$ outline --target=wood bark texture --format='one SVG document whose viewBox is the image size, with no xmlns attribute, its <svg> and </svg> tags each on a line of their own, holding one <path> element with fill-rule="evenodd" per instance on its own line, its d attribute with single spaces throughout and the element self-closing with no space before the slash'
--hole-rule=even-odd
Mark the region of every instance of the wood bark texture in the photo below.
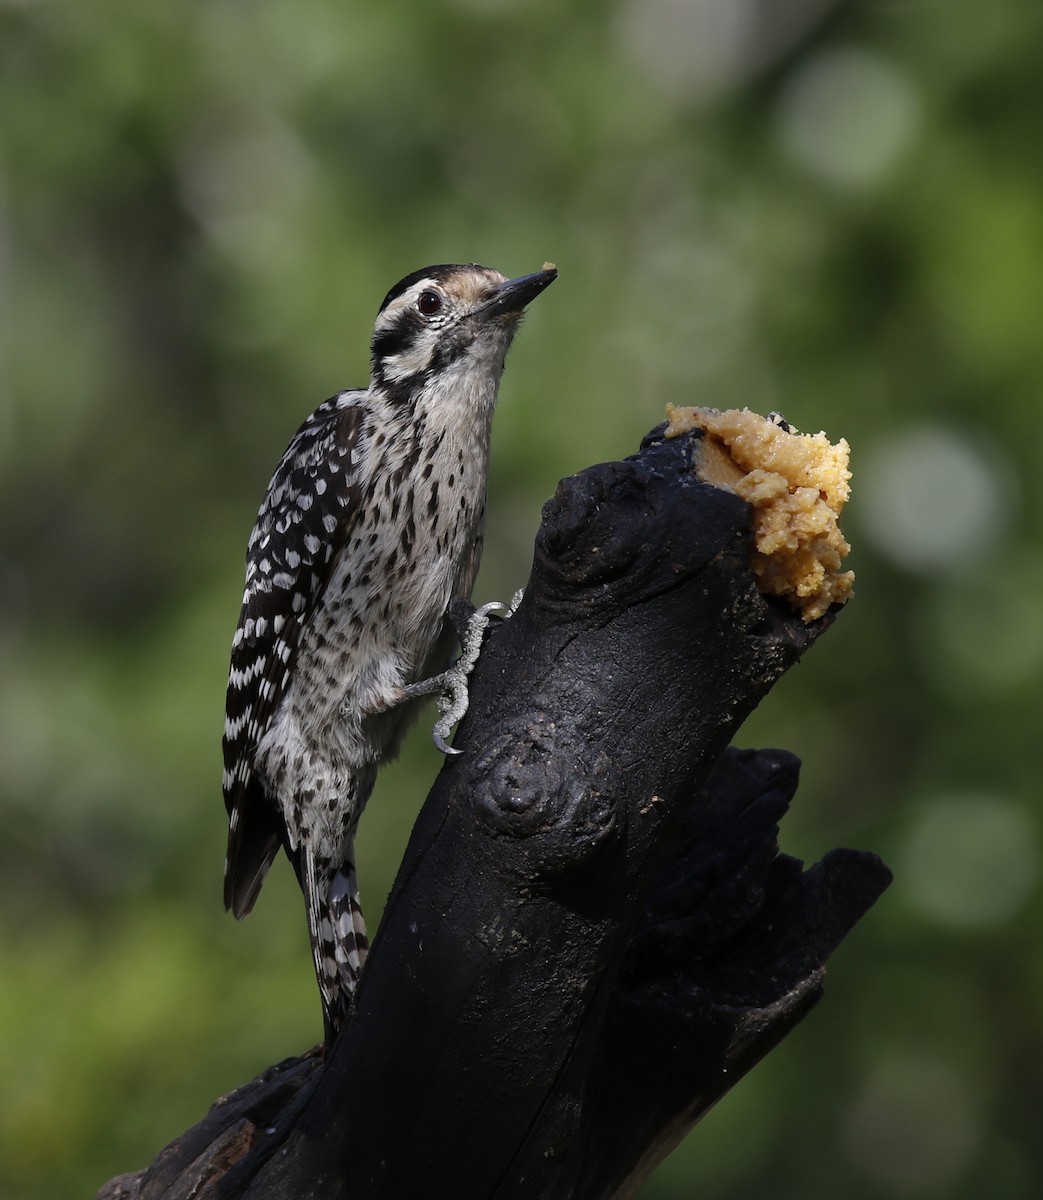
<svg viewBox="0 0 1043 1200">
<path fill-rule="evenodd" d="M 775 682 L 832 623 L 834 613 L 808 625 L 783 603 L 761 596 L 752 575 L 750 510 L 738 497 L 698 482 L 691 469 L 698 433 L 666 441 L 658 430 L 626 461 L 600 464 L 564 481 L 545 507 L 525 599 L 514 617 L 492 629 L 472 680 L 471 705 L 454 743 L 465 753 L 447 760 L 417 821 L 358 992 L 356 1013 L 327 1059 L 315 1053 L 278 1065 L 224 1099 L 145 1170 L 110 1182 L 99 1194 L 104 1200 L 221 1197 L 260 1200 L 399 1200 L 405 1198 L 596 1200 L 627 1197 L 709 1108 L 807 1013 L 820 997 L 825 960 L 890 881 L 887 868 L 872 854 L 836 850 L 809 870 L 778 852 L 778 823 L 796 791 L 799 762 L 787 752 L 728 749 L 739 726 Z"/>
</svg>

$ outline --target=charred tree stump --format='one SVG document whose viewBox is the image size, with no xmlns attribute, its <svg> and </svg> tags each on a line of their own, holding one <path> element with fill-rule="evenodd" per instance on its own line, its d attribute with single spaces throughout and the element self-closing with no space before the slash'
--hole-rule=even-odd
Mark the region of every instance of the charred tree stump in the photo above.
<svg viewBox="0 0 1043 1200">
<path fill-rule="evenodd" d="M 698 481 L 691 470 L 695 434 L 667 441 L 653 433 L 632 460 L 599 465 L 563 482 L 545 509 L 526 595 L 516 615 L 491 631 L 472 681 L 470 710 L 455 739 L 464 754 L 447 760 L 417 821 L 358 992 L 356 1013 L 326 1060 L 316 1053 L 280 1065 L 224 1099 L 143 1172 L 111 1181 L 101 1197 L 352 1198 L 601 1198 L 627 1196 L 705 1112 L 806 1014 L 820 996 L 825 960 L 889 882 L 888 869 L 873 855 L 837 850 L 809 870 L 777 851 L 777 826 L 796 790 L 799 761 L 784 751 L 729 751 L 730 738 L 775 681 L 830 626 L 833 613 L 807 626 L 786 605 L 759 595 L 750 567 L 750 513 L 744 501 Z"/>
</svg>

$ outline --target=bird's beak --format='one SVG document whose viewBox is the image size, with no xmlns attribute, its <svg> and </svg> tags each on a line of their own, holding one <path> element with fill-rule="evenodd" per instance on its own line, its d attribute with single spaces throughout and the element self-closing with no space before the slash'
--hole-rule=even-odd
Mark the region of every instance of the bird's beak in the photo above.
<svg viewBox="0 0 1043 1200">
<path fill-rule="evenodd" d="M 549 266 L 539 272 L 512 279 L 499 286 L 493 296 L 482 306 L 481 311 L 484 316 L 492 317 L 509 314 L 518 314 L 539 294 L 557 278 L 558 273 L 556 268 Z"/>
</svg>

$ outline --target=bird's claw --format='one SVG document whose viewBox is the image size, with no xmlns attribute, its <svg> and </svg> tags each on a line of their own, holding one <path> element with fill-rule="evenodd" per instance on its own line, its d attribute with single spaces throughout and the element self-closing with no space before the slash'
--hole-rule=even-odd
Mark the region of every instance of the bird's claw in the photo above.
<svg viewBox="0 0 1043 1200">
<path fill-rule="evenodd" d="M 497 601 L 491 601 L 476 609 L 473 614 L 472 619 L 476 621 L 493 616 L 505 619 L 511 615 L 512 611 L 510 604 Z M 484 632 L 485 625 L 483 624 L 482 628 Z"/>
<path fill-rule="evenodd" d="M 436 747 L 443 755 L 448 756 L 462 755 L 463 751 L 448 744 L 440 727 L 441 721 L 434 727 L 433 734 L 433 740 Z"/>
</svg>

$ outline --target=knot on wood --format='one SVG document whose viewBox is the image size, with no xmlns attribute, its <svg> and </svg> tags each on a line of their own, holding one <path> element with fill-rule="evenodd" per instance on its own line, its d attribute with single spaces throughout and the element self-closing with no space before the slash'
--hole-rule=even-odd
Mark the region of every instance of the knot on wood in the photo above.
<svg viewBox="0 0 1043 1200">
<path fill-rule="evenodd" d="M 521 857 L 512 862 L 527 876 L 557 880 L 585 866 L 614 840 L 620 826 L 619 807 L 614 793 L 609 790 L 610 762 L 602 754 L 592 768 L 580 764 L 557 745 L 552 732 L 533 737 L 531 729 L 521 736 L 506 734 L 497 739 L 477 765 L 478 779 L 474 794 L 474 811 L 480 824 L 497 836 L 515 840 Z M 501 843 L 498 852 L 501 864 L 505 861 Z"/>
<path fill-rule="evenodd" d="M 641 538 L 633 535 L 633 528 L 649 520 L 649 471 L 639 464 L 621 462 L 586 471 L 561 481 L 553 498 L 544 505 L 542 525 L 537 538 L 537 553 L 542 554 L 571 586 L 592 586 L 625 576 L 636 559 L 648 551 Z"/>
</svg>

